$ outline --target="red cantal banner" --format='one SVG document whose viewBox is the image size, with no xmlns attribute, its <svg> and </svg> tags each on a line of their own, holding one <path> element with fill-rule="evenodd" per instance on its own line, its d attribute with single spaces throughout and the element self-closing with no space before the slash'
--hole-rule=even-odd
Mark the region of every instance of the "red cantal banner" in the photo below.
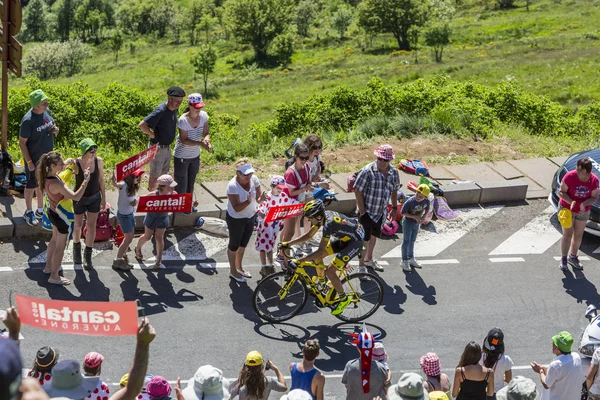
<svg viewBox="0 0 600 400">
<path fill-rule="evenodd" d="M 268 223 L 293 217 L 303 214 L 304 203 L 298 203 L 298 204 L 279 206 L 271 207 L 268 212 L 266 217 L 265 222 Z"/>
<path fill-rule="evenodd" d="M 191 212 L 192 208 L 192 193 L 184 193 L 182 194 L 158 195 L 152 195 L 140 196 L 137 208 L 137 212 Z"/>
<path fill-rule="evenodd" d="M 136 335 L 138 327 L 138 314 L 136 302 L 94 302 L 53 300 L 39 299 L 15 294 L 16 301 L 21 322 L 25 324 L 45 330 L 71 334 L 94 336 L 115 336 Z"/>
<path fill-rule="evenodd" d="M 157 145 L 154 145 L 149 148 L 121 162 L 116 165 L 116 181 L 122 181 L 126 177 L 132 174 L 136 170 L 151 162 L 154 158 L 156 154 L 157 150 Z"/>
</svg>

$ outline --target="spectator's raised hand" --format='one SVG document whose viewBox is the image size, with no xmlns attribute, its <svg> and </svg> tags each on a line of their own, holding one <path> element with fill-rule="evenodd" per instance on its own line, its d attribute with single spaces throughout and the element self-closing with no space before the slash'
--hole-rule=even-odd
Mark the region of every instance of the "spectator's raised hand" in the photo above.
<svg viewBox="0 0 600 400">
<path fill-rule="evenodd" d="M 180 377 L 178 377 L 177 380 L 175 388 L 176 396 L 177 400 L 185 400 L 184 395 L 183 397 L 180 381 Z"/>
<path fill-rule="evenodd" d="M 149 345 L 154 339 L 156 335 L 156 331 L 150 324 L 148 318 L 143 318 L 138 327 L 137 340 L 138 344 Z"/>
<path fill-rule="evenodd" d="M 15 340 L 18 340 L 21 326 L 21 322 L 17 312 L 13 306 L 6 310 L 6 314 L 3 318 L 3 323 L 7 328 L 9 332 L 10 337 Z"/>
</svg>

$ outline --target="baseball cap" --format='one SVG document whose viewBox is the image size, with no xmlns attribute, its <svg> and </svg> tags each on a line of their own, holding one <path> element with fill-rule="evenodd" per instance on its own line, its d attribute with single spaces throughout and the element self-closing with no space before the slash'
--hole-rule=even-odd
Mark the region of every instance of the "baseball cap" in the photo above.
<svg viewBox="0 0 600 400">
<path fill-rule="evenodd" d="M 177 182 L 174 181 L 173 177 L 167 174 L 166 174 L 159 176 L 157 180 L 157 184 L 163 186 L 161 185 L 173 187 L 177 186 Z"/>
<path fill-rule="evenodd" d="M 552 337 L 552 340 L 554 344 L 561 352 L 566 353 L 570 352 L 573 341 L 572 335 L 568 331 L 563 331 Z"/>
<path fill-rule="evenodd" d="M 146 171 L 142 169 L 138 169 L 134 171 L 132 175 L 135 175 L 133 176 L 138 177 L 144 174 L 145 172 Z"/>
<path fill-rule="evenodd" d="M 64 360 L 57 363 L 52 370 L 52 380 L 49 388 L 44 388 L 51 398 L 58 397 L 66 397 L 72 399 L 84 399 L 97 387 L 99 380 L 99 376 L 91 377 L 84 377 L 81 372 L 79 363 L 74 360 Z"/>
<path fill-rule="evenodd" d="M 79 146 L 81 151 L 81 155 L 82 155 L 86 154 L 89 150 L 90 148 L 94 147 L 98 147 L 98 145 L 90 138 L 84 138 L 79 142 Z"/>
<path fill-rule="evenodd" d="M 148 383 L 146 389 L 147 393 L 149 394 L 151 398 L 158 397 L 165 397 L 170 395 L 172 389 L 168 381 L 164 377 L 160 376 L 153 376 Z"/>
<path fill-rule="evenodd" d="M 17 344 L 11 339 L 6 339 L 0 338 L 0 360 L 3 360 L 0 363 L 0 399 L 16 399 L 21 383 L 21 375 L 22 369 L 21 356 Z"/>
<path fill-rule="evenodd" d="M 253 164 L 245 164 L 238 167 L 237 166 L 237 170 L 241 172 L 243 175 L 247 175 L 251 173 L 254 173 L 255 171 L 252 165 Z"/>
<path fill-rule="evenodd" d="M 177 97 L 183 97 L 185 96 L 185 92 L 181 87 L 177 86 L 172 86 L 167 89 L 167 94 L 168 96 Z"/>
<path fill-rule="evenodd" d="M 127 386 L 129 379 L 129 373 L 126 374 L 121 377 L 120 381 L 120 385 L 124 387 Z"/>
<path fill-rule="evenodd" d="M 484 348 L 494 353 L 504 353 L 504 335 L 501 329 L 497 328 L 492 328 L 494 329 L 490 330 L 487 336 L 484 340 L 483 344 Z"/>
<path fill-rule="evenodd" d="M 270 184 L 275 186 L 280 185 L 285 185 L 285 180 L 283 176 L 277 175 L 273 175 L 270 180 Z"/>
<path fill-rule="evenodd" d="M 428 185 L 424 184 L 420 184 L 417 188 L 416 191 L 426 197 L 428 197 L 430 193 L 430 189 Z"/>
<path fill-rule="evenodd" d="M 95 352 L 90 352 L 85 356 L 84 361 L 84 366 L 88 368 L 97 368 L 103 362 L 104 358 L 104 356 L 99 353 Z"/>
<path fill-rule="evenodd" d="M 202 95 L 199 93 L 193 93 L 189 95 L 188 96 L 188 105 L 189 105 L 197 109 L 199 109 L 205 106 Z"/>
<path fill-rule="evenodd" d="M 32 91 L 29 95 L 30 103 L 32 107 L 36 107 L 37 106 L 43 101 L 49 98 L 48 97 L 41 89 L 40 89 L 39 89 Z"/>
<path fill-rule="evenodd" d="M 431 391 L 433 392 L 429 392 L 429 399 L 432 400 L 450 400 L 447 394 L 442 391 Z"/>
<path fill-rule="evenodd" d="M 245 365 L 250 366 L 255 366 L 262 365 L 263 361 L 263 358 L 261 354 L 257 351 L 252 351 L 246 355 Z"/>
</svg>

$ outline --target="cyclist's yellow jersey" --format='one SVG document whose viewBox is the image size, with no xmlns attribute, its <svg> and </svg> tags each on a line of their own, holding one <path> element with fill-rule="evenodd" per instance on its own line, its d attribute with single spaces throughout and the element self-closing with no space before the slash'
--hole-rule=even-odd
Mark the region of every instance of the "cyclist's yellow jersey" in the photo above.
<svg viewBox="0 0 600 400">
<path fill-rule="evenodd" d="M 363 241 L 365 233 L 364 229 L 357 219 L 351 218 L 337 212 L 331 211 L 325 211 L 325 216 L 323 224 L 323 233 L 322 235 L 324 239 L 331 239 L 332 237 L 341 241 L 341 242 L 358 241 Z"/>
</svg>

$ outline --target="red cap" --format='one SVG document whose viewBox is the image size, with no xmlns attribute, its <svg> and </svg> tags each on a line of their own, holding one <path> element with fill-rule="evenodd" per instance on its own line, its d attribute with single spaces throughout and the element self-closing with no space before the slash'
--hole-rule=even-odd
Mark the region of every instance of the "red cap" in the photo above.
<svg viewBox="0 0 600 400">
<path fill-rule="evenodd" d="M 136 177 L 138 177 L 145 173 L 146 172 L 142 169 L 138 169 L 134 171 L 133 174 Z"/>
<path fill-rule="evenodd" d="M 103 361 L 104 360 L 104 356 L 99 353 L 95 352 L 90 352 L 85 356 L 84 361 L 84 366 L 85 366 L 89 368 L 95 368 L 99 366 Z"/>
</svg>

